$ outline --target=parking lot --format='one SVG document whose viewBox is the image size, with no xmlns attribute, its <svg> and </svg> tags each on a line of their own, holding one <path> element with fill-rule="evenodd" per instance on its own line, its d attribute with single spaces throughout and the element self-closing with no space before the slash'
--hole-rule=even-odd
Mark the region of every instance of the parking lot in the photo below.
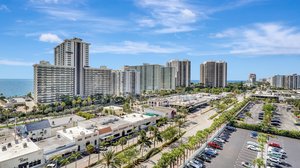
<svg viewBox="0 0 300 168">
<path fill-rule="evenodd" d="M 207 164 L 206 165 L 207 168 L 236 168 L 241 168 L 243 167 L 241 163 L 244 162 L 248 162 L 252 163 L 252 162 L 257 156 L 257 152 L 247 149 L 247 141 L 255 141 L 254 139 L 250 138 L 248 130 L 238 129 L 237 130 L 237 131 L 231 133 L 231 135 L 227 143 L 224 144 L 224 149 L 219 151 L 219 155 L 215 158 L 214 158 L 212 162 Z"/>
<path fill-rule="evenodd" d="M 252 164 L 254 159 L 257 157 L 258 153 L 257 151 L 254 151 L 247 148 L 248 144 L 246 143 L 250 141 L 257 142 L 256 139 L 251 138 L 250 135 L 251 131 L 242 129 L 238 129 L 235 131 L 230 133 L 228 137 L 228 142 L 223 143 L 223 150 L 217 150 L 218 154 L 214 157 L 211 158 L 211 162 L 204 162 L 205 168 L 243 168 L 242 162 L 247 162 Z M 271 138 L 270 137 L 269 142 L 273 142 L 277 143 L 281 145 L 285 151 L 287 156 L 285 159 L 282 159 L 282 164 L 278 167 L 287 168 L 300 168 L 300 163 L 298 154 L 300 150 L 300 140 L 285 137 L 275 136 Z M 205 150 L 203 150 L 196 155 L 192 160 L 203 154 Z M 187 168 L 193 168 L 198 167 L 187 163 Z"/>
<path fill-rule="evenodd" d="M 300 126 L 295 125 L 295 119 L 291 111 L 292 110 L 288 110 L 288 106 L 286 104 L 282 104 L 276 103 L 277 108 L 273 114 L 274 117 L 278 117 L 279 118 L 281 123 L 280 126 L 275 126 L 279 129 L 288 130 L 295 130 L 300 131 Z M 243 121 L 249 124 L 258 124 L 263 120 L 259 120 L 259 113 L 263 112 L 262 111 L 263 103 L 255 103 L 247 109 L 247 107 L 239 116 L 245 119 Z M 249 112 L 251 113 L 251 117 L 247 116 L 246 113 Z"/>
<path fill-rule="evenodd" d="M 300 140 L 285 137 L 277 136 L 273 138 L 268 139 L 270 140 L 268 141 L 271 142 L 279 143 L 283 148 L 287 154 L 287 158 L 284 159 L 284 162 L 287 164 L 284 166 L 282 165 L 283 168 L 287 168 L 290 167 L 295 168 L 299 168 L 300 166 L 299 154 L 300 148 Z"/>
</svg>

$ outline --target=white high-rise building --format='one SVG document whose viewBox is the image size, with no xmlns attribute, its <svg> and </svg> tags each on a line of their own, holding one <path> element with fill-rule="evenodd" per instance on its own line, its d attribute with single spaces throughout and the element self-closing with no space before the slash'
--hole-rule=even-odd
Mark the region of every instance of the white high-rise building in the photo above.
<svg viewBox="0 0 300 168">
<path fill-rule="evenodd" d="M 183 61 L 176 60 L 172 60 L 167 63 L 168 68 L 169 67 L 174 67 L 175 69 L 175 86 L 183 87 L 187 87 L 190 86 L 191 82 L 191 62 L 188 60 L 181 60 Z"/>
<path fill-rule="evenodd" d="M 85 67 L 84 70 L 84 96 L 88 96 L 92 95 L 99 94 L 107 95 L 112 94 L 112 88 L 113 90 L 111 83 L 112 74 L 112 70 L 105 67 L 95 68 Z"/>
<path fill-rule="evenodd" d="M 132 69 L 136 70 L 140 72 L 140 88 L 141 92 L 146 91 L 161 90 L 165 90 L 175 89 L 175 68 L 173 67 L 164 67 L 160 65 L 156 64 L 142 64 L 144 65 L 136 66 L 125 66 L 125 70 Z M 163 82 L 167 82 L 166 84 Z"/>
<path fill-rule="evenodd" d="M 223 61 L 207 61 L 200 65 L 200 82 L 206 87 L 226 87 L 227 85 L 227 63 Z"/>
<path fill-rule="evenodd" d="M 75 84 L 74 86 L 75 76 L 75 69 L 74 67 L 64 66 L 56 66 L 52 65 L 48 62 L 44 61 L 42 61 L 38 64 L 33 65 L 34 69 L 34 100 L 37 102 L 42 103 L 46 103 L 53 102 L 58 100 L 64 95 L 74 96 Z"/>
<path fill-rule="evenodd" d="M 54 48 L 55 55 L 54 61 L 54 65 L 59 66 L 75 67 L 75 95 L 84 95 L 84 67 L 89 66 L 89 45 L 91 44 L 82 41 L 82 39 L 78 38 L 75 38 L 71 39 L 67 39 L 63 42 Z"/>
<path fill-rule="evenodd" d="M 136 70 L 130 70 L 126 69 L 128 70 L 119 70 L 113 71 L 112 76 L 112 80 L 113 94 L 119 96 L 124 95 L 122 96 L 131 95 L 139 95 L 140 93 L 140 72 Z"/>
</svg>

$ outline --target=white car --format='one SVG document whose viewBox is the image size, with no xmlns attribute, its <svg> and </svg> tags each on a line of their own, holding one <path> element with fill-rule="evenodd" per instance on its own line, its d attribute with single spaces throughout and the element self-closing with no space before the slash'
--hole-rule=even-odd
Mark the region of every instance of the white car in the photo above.
<svg viewBox="0 0 300 168">
<path fill-rule="evenodd" d="M 248 145 L 247 148 L 254 151 L 261 151 L 260 148 L 257 147 L 252 145 Z"/>
<path fill-rule="evenodd" d="M 257 147 L 259 147 L 259 144 L 255 142 L 251 141 L 249 141 L 248 140 L 247 145 L 251 145 Z"/>
<path fill-rule="evenodd" d="M 196 163 L 192 161 L 190 161 L 189 164 L 190 165 L 193 167 L 197 168 L 201 168 L 201 166 Z"/>
<path fill-rule="evenodd" d="M 241 163 L 242 165 L 243 166 L 247 168 L 254 168 L 254 167 L 251 163 L 247 162 L 243 162 Z"/>
<path fill-rule="evenodd" d="M 214 140 L 222 143 L 226 143 L 225 142 L 223 139 L 219 138 L 214 138 Z"/>
<path fill-rule="evenodd" d="M 281 160 L 278 158 L 276 158 L 268 156 L 267 160 L 268 160 L 275 163 L 281 163 Z"/>
</svg>

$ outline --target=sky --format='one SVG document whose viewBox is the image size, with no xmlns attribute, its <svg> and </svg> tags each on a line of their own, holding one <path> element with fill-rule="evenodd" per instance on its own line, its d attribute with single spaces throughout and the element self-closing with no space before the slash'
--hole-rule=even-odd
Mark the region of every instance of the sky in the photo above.
<svg viewBox="0 0 300 168">
<path fill-rule="evenodd" d="M 90 44 L 90 66 L 97 67 L 104 65 L 114 69 L 119 69 L 126 65 L 139 65 L 143 63 L 160 64 L 165 65 L 170 59 L 189 59 L 192 63 L 192 80 L 199 80 L 200 64 L 205 61 L 212 60 L 220 60 L 228 62 L 228 80 L 247 80 L 249 73 L 256 73 L 258 78 L 268 77 L 277 74 L 287 74 L 300 73 L 300 0 L 295 0 L 0 0 L 0 78 L 7 79 L 33 79 L 33 65 L 41 60 L 46 60 L 52 63 L 54 59 L 53 48 L 66 39 L 77 37 L 82 39 Z"/>
</svg>

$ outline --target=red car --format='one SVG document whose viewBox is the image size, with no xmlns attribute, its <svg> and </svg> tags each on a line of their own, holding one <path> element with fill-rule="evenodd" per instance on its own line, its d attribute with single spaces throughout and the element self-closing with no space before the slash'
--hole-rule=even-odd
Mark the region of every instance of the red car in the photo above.
<svg viewBox="0 0 300 168">
<path fill-rule="evenodd" d="M 273 143 L 269 143 L 269 146 L 280 148 L 281 148 L 280 144 L 272 142 Z"/>
<path fill-rule="evenodd" d="M 208 145 L 210 147 L 218 149 L 222 149 L 222 147 L 216 143 L 214 142 L 209 142 Z"/>
</svg>

